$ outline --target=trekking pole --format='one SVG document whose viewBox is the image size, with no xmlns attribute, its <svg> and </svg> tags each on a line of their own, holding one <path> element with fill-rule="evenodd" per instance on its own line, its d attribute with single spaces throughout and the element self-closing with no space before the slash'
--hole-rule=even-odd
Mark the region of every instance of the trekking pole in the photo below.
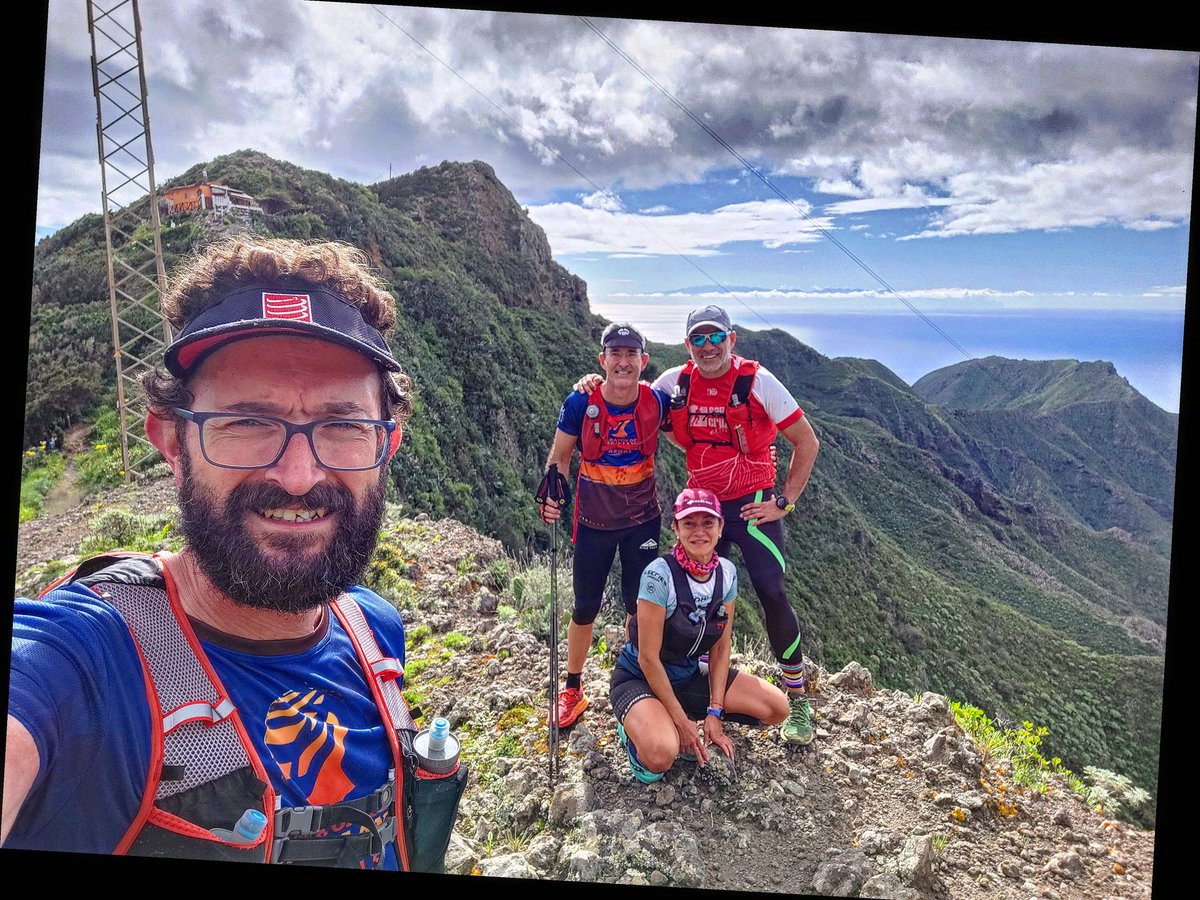
<svg viewBox="0 0 1200 900">
<path fill-rule="evenodd" d="M 550 601 L 550 682 L 548 695 L 549 705 L 549 738 L 548 742 L 549 764 L 548 772 L 550 787 L 552 791 L 558 775 L 558 757 L 559 729 L 557 693 L 559 675 L 558 666 L 558 631 L 559 621 L 557 595 L 557 518 L 551 522 Z M 544 504 L 553 503 L 560 512 L 569 500 L 569 490 L 565 477 L 559 473 L 557 463 L 550 465 L 536 496 L 538 502 Z"/>
<path fill-rule="evenodd" d="M 552 545 L 550 571 L 551 575 L 550 602 L 550 676 L 549 699 L 549 784 L 552 792 L 557 779 L 559 726 L 557 697 L 558 681 L 558 615 L 557 592 L 557 519 L 551 525 Z M 557 466 L 551 466 L 556 471 Z"/>
</svg>

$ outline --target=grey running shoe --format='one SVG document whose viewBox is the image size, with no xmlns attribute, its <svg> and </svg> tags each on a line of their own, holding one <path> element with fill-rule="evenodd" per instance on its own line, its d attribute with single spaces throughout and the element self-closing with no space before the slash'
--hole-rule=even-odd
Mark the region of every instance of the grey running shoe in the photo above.
<svg viewBox="0 0 1200 900">
<path fill-rule="evenodd" d="M 811 711 L 807 700 L 802 694 L 789 694 L 789 715 L 780 727 L 780 737 L 786 742 L 804 745 L 811 742 L 815 734 L 811 718 Z"/>
</svg>

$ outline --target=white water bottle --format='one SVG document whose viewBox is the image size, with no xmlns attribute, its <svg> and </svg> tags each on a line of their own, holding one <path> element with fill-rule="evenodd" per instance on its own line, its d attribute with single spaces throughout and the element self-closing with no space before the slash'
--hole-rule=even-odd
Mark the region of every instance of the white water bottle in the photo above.
<svg viewBox="0 0 1200 900">
<path fill-rule="evenodd" d="M 443 775 L 450 774 L 457 764 L 459 753 L 459 740 L 450 733 L 448 720 L 442 716 L 433 720 L 432 726 L 419 732 L 414 741 L 414 748 L 422 768 L 434 775 Z"/>
<path fill-rule="evenodd" d="M 261 811 L 254 809 L 246 809 L 232 829 L 212 828 L 212 833 L 223 840 L 234 844 L 254 844 L 265 829 L 267 822 L 267 818 Z"/>
</svg>

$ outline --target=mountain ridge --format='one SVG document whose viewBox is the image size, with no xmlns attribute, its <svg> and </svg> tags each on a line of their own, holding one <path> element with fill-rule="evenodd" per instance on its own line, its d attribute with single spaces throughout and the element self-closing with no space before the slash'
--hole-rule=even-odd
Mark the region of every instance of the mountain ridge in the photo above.
<svg viewBox="0 0 1200 900">
<path fill-rule="evenodd" d="M 787 525 L 788 590 L 805 630 L 805 653 L 834 672 L 853 659 L 870 669 L 879 685 L 942 692 L 979 705 L 991 715 L 1048 724 L 1047 747 L 1077 768 L 1092 763 L 1126 773 L 1151 790 L 1157 782 L 1158 738 L 1162 713 L 1162 644 L 1167 615 L 1177 420 L 1137 396 L 1047 405 L 1048 398 L 1070 398 L 1059 366 L 1004 364 L 1035 392 L 1036 415 L 1012 398 L 982 397 L 1005 408 L 958 409 L 932 403 L 876 361 L 826 357 L 782 331 L 739 328 L 738 351 L 762 361 L 796 395 L 823 443 L 812 480 Z M 554 261 L 545 237 L 485 163 L 444 163 L 369 186 L 352 184 L 250 150 L 197 164 L 175 180 L 196 179 L 202 172 L 270 202 L 279 212 L 256 219 L 253 227 L 275 235 L 342 239 L 365 249 L 400 300 L 392 347 L 416 381 L 416 411 L 391 469 L 389 496 L 434 519 L 452 517 L 498 540 L 521 559 L 548 553 L 551 541 L 532 504 L 561 401 L 578 376 L 593 369 L 603 318 L 591 312 L 584 282 Z M 26 426 L 29 445 L 67 421 L 78 422 L 112 397 L 113 378 L 100 220 L 86 217 L 40 243 L 35 253 Z M 168 270 L 191 248 L 241 225 L 180 215 L 164 224 L 163 243 Z M 684 485 L 683 456 L 667 447 L 659 451 L 660 502 Z M 739 632 L 749 644 L 765 638 L 757 603 L 749 601 L 739 615 Z M 682 346 L 651 343 L 651 376 L 685 357 Z M 959 369 L 923 383 L 968 396 L 972 371 Z"/>
</svg>

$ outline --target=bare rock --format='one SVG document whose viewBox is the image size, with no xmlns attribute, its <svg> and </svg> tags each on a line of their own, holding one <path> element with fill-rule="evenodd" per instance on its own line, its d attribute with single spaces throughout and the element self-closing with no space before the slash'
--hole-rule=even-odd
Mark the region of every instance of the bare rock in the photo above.
<svg viewBox="0 0 1200 900">
<path fill-rule="evenodd" d="M 897 857 L 897 865 L 901 878 L 906 882 L 920 884 L 926 884 L 932 875 L 933 853 L 932 839 L 929 834 L 909 836 Z"/>
<path fill-rule="evenodd" d="M 595 792 L 591 785 L 586 783 L 557 784 L 550 805 L 549 817 L 551 824 L 560 825 L 573 822 L 592 808 L 595 802 Z"/>
<path fill-rule="evenodd" d="M 452 831 L 444 863 L 446 874 L 468 875 L 483 855 L 480 847 L 472 841 Z"/>
<path fill-rule="evenodd" d="M 1052 855 L 1045 868 L 1049 872 L 1065 878 L 1074 879 L 1084 874 L 1085 866 L 1082 857 L 1072 849 Z"/>
<path fill-rule="evenodd" d="M 840 853 L 822 864 L 818 869 L 813 879 L 812 886 L 818 893 L 834 896 L 849 897 L 856 896 L 865 882 L 876 874 L 873 866 L 860 850 L 849 850 Z"/>
<path fill-rule="evenodd" d="M 521 853 L 511 853 L 480 860 L 479 865 L 482 875 L 489 877 L 536 878 L 536 871 Z"/>
<path fill-rule="evenodd" d="M 569 858 L 567 873 L 568 879 L 574 881 L 595 881 L 599 879 L 601 867 L 601 861 L 598 855 L 593 851 L 581 848 L 572 852 Z"/>
<path fill-rule="evenodd" d="M 858 662 L 852 661 L 845 666 L 837 673 L 828 678 L 828 683 L 844 692 L 870 696 L 875 690 L 871 673 Z"/>
</svg>

